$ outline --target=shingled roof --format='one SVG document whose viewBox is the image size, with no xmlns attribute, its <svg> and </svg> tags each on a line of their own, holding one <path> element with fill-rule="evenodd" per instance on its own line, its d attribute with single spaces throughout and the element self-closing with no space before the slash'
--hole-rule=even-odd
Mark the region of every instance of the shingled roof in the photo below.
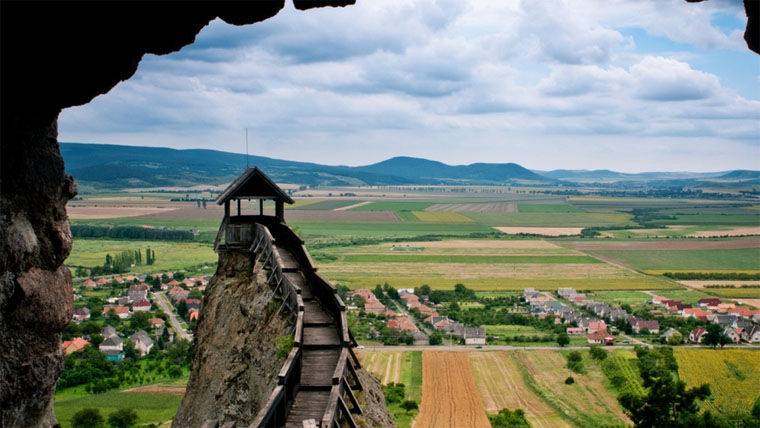
<svg viewBox="0 0 760 428">
<path fill-rule="evenodd" d="M 233 199 L 280 199 L 289 204 L 293 204 L 294 200 L 273 182 L 269 177 L 256 167 L 250 167 L 239 177 L 232 183 L 227 188 L 216 200 L 217 204 L 221 205 L 226 202 Z"/>
</svg>

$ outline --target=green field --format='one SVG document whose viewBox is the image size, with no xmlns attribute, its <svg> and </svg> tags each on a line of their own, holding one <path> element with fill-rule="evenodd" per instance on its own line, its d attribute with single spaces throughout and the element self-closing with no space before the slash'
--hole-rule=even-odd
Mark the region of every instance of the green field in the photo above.
<svg viewBox="0 0 760 428">
<path fill-rule="evenodd" d="M 302 203 L 287 207 L 288 209 L 299 210 L 332 210 L 349 206 L 362 202 L 361 200 L 356 200 L 337 199 L 333 200 L 311 201 L 309 203 Z"/>
<path fill-rule="evenodd" d="M 634 291 L 598 291 L 593 294 L 593 296 L 588 297 L 596 301 L 604 302 L 604 303 L 617 305 L 628 304 L 633 305 L 638 304 L 642 304 L 652 299 L 652 296 L 642 292 Z"/>
<path fill-rule="evenodd" d="M 740 288 L 706 288 L 702 290 L 705 292 L 717 296 L 721 297 L 734 298 L 745 298 L 760 299 L 760 288 Z"/>
<path fill-rule="evenodd" d="M 422 255 L 400 254 L 396 255 L 382 254 L 376 254 L 368 255 L 361 254 L 357 255 L 347 255 L 343 256 L 343 262 L 348 263 L 444 263 L 489 264 L 587 264 L 604 263 L 599 260 L 592 257 L 584 256 L 500 256 L 478 255 L 474 256 L 458 255 Z"/>
<path fill-rule="evenodd" d="M 582 211 L 572 205 L 566 204 L 518 204 L 518 212 L 521 213 L 578 213 Z"/>
<path fill-rule="evenodd" d="M 348 222 L 326 221 L 311 221 L 299 220 L 288 223 L 298 227 L 300 235 L 306 240 L 318 238 L 342 238 L 349 237 L 382 239 L 383 238 L 398 238 L 402 237 L 409 238 L 428 235 L 452 236 L 467 236 L 473 233 L 491 233 L 496 232 L 490 227 L 475 223 L 459 223 L 451 224 L 445 223 L 403 222 Z"/>
<path fill-rule="evenodd" d="M 521 291 L 525 288 L 532 287 L 538 290 L 555 291 L 561 287 L 571 287 L 577 290 L 666 290 L 679 287 L 678 284 L 652 277 L 643 276 L 639 277 L 615 279 L 563 279 L 541 280 L 501 278 L 443 278 L 421 277 L 405 277 L 385 274 L 376 276 L 359 276 L 325 275 L 332 283 L 345 285 L 352 289 L 365 288 L 373 288 L 378 284 L 388 283 L 396 288 L 412 288 L 427 284 L 433 289 L 444 290 L 453 290 L 456 283 L 464 283 L 468 288 L 478 291 L 488 292 L 501 291 Z"/>
<path fill-rule="evenodd" d="M 394 201 L 373 201 L 372 203 L 353 208 L 350 210 L 355 211 L 422 211 L 434 204 L 427 202 L 416 202 Z"/>
<path fill-rule="evenodd" d="M 749 226 L 756 225 L 760 225 L 760 215 L 745 215 L 715 214 L 688 214 L 686 215 L 675 215 L 675 219 L 658 220 L 658 223 L 664 224 L 687 225 L 744 225 Z"/>
<path fill-rule="evenodd" d="M 591 214 L 572 212 L 529 212 L 507 213 L 481 212 L 468 212 L 467 216 L 480 223 L 495 227 L 519 226 L 532 227 L 580 227 L 603 226 L 618 224 L 622 224 L 617 221 L 612 221 L 602 218 L 596 218 Z"/>
<path fill-rule="evenodd" d="M 151 241 L 140 241 L 120 240 L 75 238 L 72 251 L 66 262 L 69 267 L 81 266 L 88 267 L 103 266 L 106 254 L 114 255 L 127 250 L 131 251 L 140 250 L 144 252 L 148 246 L 156 254 L 156 263 L 150 266 L 144 265 L 134 268 L 143 272 L 156 272 L 185 269 L 202 264 L 212 265 L 216 263 L 218 258 L 210 244 L 189 242 Z M 213 269 L 208 271 L 213 274 Z"/>
<path fill-rule="evenodd" d="M 743 249 L 701 250 L 659 250 L 637 251 L 594 251 L 590 253 L 609 257 L 640 270 L 746 270 L 757 269 L 760 265 L 760 248 Z"/>
<path fill-rule="evenodd" d="M 97 408 L 105 419 L 114 411 L 124 408 L 132 408 L 138 413 L 138 425 L 146 425 L 151 423 L 158 424 L 169 421 L 174 417 L 181 402 L 183 396 L 168 394 L 131 393 L 116 391 L 111 391 L 100 394 L 56 395 L 54 407 L 56 417 L 63 428 L 71 428 L 71 419 L 76 412 L 85 408 Z"/>
</svg>

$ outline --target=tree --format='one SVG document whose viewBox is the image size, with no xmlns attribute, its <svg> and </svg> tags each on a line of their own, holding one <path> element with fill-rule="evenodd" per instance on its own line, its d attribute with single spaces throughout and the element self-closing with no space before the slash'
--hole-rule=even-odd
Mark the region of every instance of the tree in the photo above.
<svg viewBox="0 0 760 428">
<path fill-rule="evenodd" d="M 98 409 L 92 408 L 86 408 L 77 412 L 72 416 L 71 423 L 72 427 L 77 428 L 99 428 L 103 427 L 105 421 Z"/>
<path fill-rule="evenodd" d="M 494 415 L 489 415 L 489 419 L 493 428 L 529 428 L 531 426 L 525 417 L 525 412 L 521 409 L 512 410 L 506 408 L 500 410 L 498 414 Z"/>
<path fill-rule="evenodd" d="M 128 408 L 124 408 L 117 410 L 109 415 L 108 420 L 109 426 L 116 428 L 128 428 L 134 425 L 138 418 L 137 414 L 134 409 Z"/>
<path fill-rule="evenodd" d="M 441 345 L 443 341 L 443 337 L 441 333 L 437 331 L 434 331 L 429 337 L 429 345 Z"/>
<path fill-rule="evenodd" d="M 596 346 L 592 347 L 591 347 L 589 351 L 592 358 L 598 360 L 605 360 L 608 356 L 606 351 L 603 348 Z"/>
<path fill-rule="evenodd" d="M 570 343 L 570 338 L 568 334 L 563 332 L 558 335 L 557 342 L 562 348 Z"/>
<path fill-rule="evenodd" d="M 378 299 L 379 300 L 383 300 L 385 295 L 384 296 L 384 291 L 381 285 L 379 284 L 378 283 L 373 291 L 373 293 Z"/>
<path fill-rule="evenodd" d="M 668 339 L 668 344 L 671 345 L 678 345 L 682 344 L 683 340 L 683 335 L 682 337 L 681 333 L 676 332 L 671 335 Z"/>
<path fill-rule="evenodd" d="M 719 324 L 711 324 L 707 326 L 707 333 L 704 337 L 703 342 L 704 344 L 712 346 L 714 349 L 718 346 L 724 347 L 722 346 L 730 342 L 730 338 L 729 340 L 724 333 L 724 327 Z"/>
<path fill-rule="evenodd" d="M 407 414 L 412 410 L 416 410 L 418 409 L 418 405 L 416 401 L 412 400 L 405 400 L 401 403 L 400 407 L 405 410 Z"/>
<path fill-rule="evenodd" d="M 358 295 L 354 295 L 353 299 L 354 305 L 360 309 L 364 309 L 366 303 L 364 298 L 361 296 L 357 294 Z"/>
<path fill-rule="evenodd" d="M 191 289 L 189 293 L 188 298 L 192 299 L 196 299 L 200 300 L 203 299 L 203 295 L 201 291 L 197 289 Z"/>
<path fill-rule="evenodd" d="M 183 319 L 187 316 L 188 310 L 187 303 L 186 305 L 185 299 L 181 300 L 177 306 L 177 312 Z"/>
<path fill-rule="evenodd" d="M 130 328 L 135 331 L 140 330 L 147 330 L 150 326 L 149 319 L 151 318 L 151 314 L 148 312 L 138 311 L 133 313 L 130 319 Z"/>
<path fill-rule="evenodd" d="M 204 199 L 204 201 L 202 201 L 202 205 L 203 209 L 206 209 L 207 205 L 207 203 Z"/>
<path fill-rule="evenodd" d="M 577 373 L 582 373 L 583 369 L 582 356 L 580 352 L 576 351 L 572 351 L 567 355 L 568 363 L 568 368 Z"/>
</svg>

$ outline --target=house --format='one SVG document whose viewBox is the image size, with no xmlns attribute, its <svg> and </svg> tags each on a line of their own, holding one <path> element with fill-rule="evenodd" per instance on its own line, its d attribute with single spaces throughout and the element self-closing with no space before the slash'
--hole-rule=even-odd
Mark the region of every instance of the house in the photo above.
<svg viewBox="0 0 760 428">
<path fill-rule="evenodd" d="M 113 279 L 112 277 L 112 282 L 114 282 L 118 284 L 123 284 L 124 282 L 124 280 L 120 277 L 114 277 Z"/>
<path fill-rule="evenodd" d="M 609 346 L 614 345 L 614 337 L 607 333 L 602 331 L 598 331 L 591 334 L 587 337 L 587 342 L 590 344 L 603 344 Z"/>
<path fill-rule="evenodd" d="M 603 321 L 596 321 L 594 322 L 590 322 L 588 325 L 587 332 L 590 333 L 594 333 L 598 331 L 601 331 L 606 332 L 607 330 L 607 326 L 605 322 Z"/>
<path fill-rule="evenodd" d="M 707 329 L 700 327 L 695 329 L 694 329 L 690 332 L 689 337 L 689 342 L 692 343 L 701 343 L 704 337 L 707 333 Z"/>
<path fill-rule="evenodd" d="M 428 345 L 429 343 L 429 336 L 418 330 L 417 331 L 413 331 L 411 334 L 413 338 L 413 344 L 416 345 Z"/>
<path fill-rule="evenodd" d="M 151 327 L 154 328 L 159 328 L 165 325 L 165 321 L 163 319 L 159 318 L 150 318 L 148 321 Z"/>
<path fill-rule="evenodd" d="M 728 326 L 733 325 L 737 318 L 736 315 L 730 314 L 728 315 L 717 315 L 712 322 L 717 324 L 726 325 Z"/>
<path fill-rule="evenodd" d="M 730 309 L 726 312 L 729 314 L 733 314 L 738 316 L 739 317 L 743 317 L 748 319 L 752 317 L 755 313 L 760 313 L 760 311 L 756 311 L 746 307 L 739 307 L 737 308 Z"/>
<path fill-rule="evenodd" d="M 127 282 L 132 282 L 139 281 L 139 279 L 137 276 L 133 275 L 129 275 L 123 278 Z"/>
<path fill-rule="evenodd" d="M 609 312 L 608 318 L 613 322 L 619 319 L 623 319 L 628 315 L 626 311 L 622 309 L 614 309 Z"/>
<path fill-rule="evenodd" d="M 676 334 L 680 334 L 681 333 L 677 330 L 671 327 L 664 333 L 660 335 L 660 341 L 663 343 L 669 343 L 671 337 Z"/>
<path fill-rule="evenodd" d="M 117 335 L 117 332 L 114 327 L 110 325 L 106 325 L 103 329 L 101 333 L 101 335 L 105 338 L 107 338 L 114 335 Z"/>
<path fill-rule="evenodd" d="M 348 292 L 347 295 L 349 298 L 353 298 L 353 297 L 358 295 L 359 296 L 366 301 L 372 298 L 377 298 L 371 290 L 364 288 L 360 288 L 362 289 L 358 289 Z"/>
<path fill-rule="evenodd" d="M 643 329 L 647 329 L 651 335 L 652 334 L 659 333 L 659 322 L 656 320 L 645 320 L 641 318 L 635 317 L 629 317 L 628 321 L 631 325 L 633 329 L 636 333 L 640 333 Z"/>
<path fill-rule="evenodd" d="M 664 305 L 664 303 L 667 299 L 665 297 L 659 296 L 653 296 L 651 303 L 655 305 Z"/>
<path fill-rule="evenodd" d="M 89 308 L 83 307 L 81 308 L 77 308 L 74 312 L 73 319 L 78 322 L 79 322 L 90 319 L 91 316 Z"/>
<path fill-rule="evenodd" d="M 722 313 L 726 313 L 730 310 L 735 308 L 736 306 L 735 304 L 731 303 L 720 303 L 717 307 L 717 312 Z"/>
<path fill-rule="evenodd" d="M 123 359 L 123 340 L 119 336 L 114 334 L 103 341 L 99 346 L 99 350 L 105 354 L 108 360 L 113 361 L 118 361 Z"/>
<path fill-rule="evenodd" d="M 479 327 L 466 327 L 464 330 L 464 340 L 466 345 L 484 345 L 486 342 L 486 335 L 485 328 Z"/>
<path fill-rule="evenodd" d="M 171 288 L 168 292 L 169 297 L 175 302 L 179 302 L 181 300 L 187 299 L 189 292 L 185 290 L 178 286 L 176 286 Z"/>
<path fill-rule="evenodd" d="M 144 311 L 150 311 L 151 307 L 151 303 L 147 300 L 143 299 L 139 299 L 141 300 L 135 301 L 132 305 L 132 310 L 133 312 Z"/>
<path fill-rule="evenodd" d="M 738 329 L 740 328 L 744 330 L 745 330 L 752 327 L 753 323 L 749 320 L 744 318 L 737 318 L 733 324 L 732 325 L 733 329 Z"/>
<path fill-rule="evenodd" d="M 86 340 L 81 337 L 78 337 L 68 341 L 64 341 L 62 346 L 66 356 L 72 353 L 81 351 L 81 350 L 90 345 L 90 342 Z"/>
<path fill-rule="evenodd" d="M 706 318 L 707 315 L 711 315 L 712 312 L 704 310 L 700 308 L 685 308 L 682 312 L 682 317 L 685 318 L 691 318 L 689 317 L 700 319 Z"/>
<path fill-rule="evenodd" d="M 569 327 L 566 329 L 566 333 L 569 335 L 581 335 L 584 333 L 584 329 L 581 327 Z"/>
<path fill-rule="evenodd" d="M 368 312 L 380 313 L 385 312 L 386 308 L 373 294 L 373 298 L 365 301 L 364 310 Z"/>
<path fill-rule="evenodd" d="M 730 338 L 733 343 L 736 344 L 740 343 L 741 338 L 739 334 L 736 330 L 729 326 L 728 326 L 724 328 L 724 332 L 723 333 Z"/>
<path fill-rule="evenodd" d="M 147 300 L 147 298 L 149 287 L 147 284 L 134 284 L 130 286 L 128 293 L 129 299 L 132 303 L 139 300 Z"/>
<path fill-rule="evenodd" d="M 191 321 L 197 321 L 199 317 L 199 310 L 197 309 L 190 309 L 188 313 L 188 320 Z"/>
<path fill-rule="evenodd" d="M 133 343 L 135 348 L 140 353 L 141 357 L 150 352 L 150 351 L 153 346 L 153 342 L 150 338 L 148 334 L 143 330 L 139 330 L 129 337 Z"/>
<path fill-rule="evenodd" d="M 174 287 L 178 287 L 180 284 L 180 282 L 176 280 L 172 280 L 165 284 L 170 288 Z"/>
<path fill-rule="evenodd" d="M 102 312 L 103 317 L 107 317 L 112 309 L 120 319 L 126 319 L 130 317 L 129 308 L 125 306 L 119 305 L 114 306 L 110 305 L 105 305 L 103 309 L 103 314 Z"/>
<path fill-rule="evenodd" d="M 82 283 L 82 286 L 89 288 L 93 288 L 97 286 L 97 283 L 89 278 Z"/>
<path fill-rule="evenodd" d="M 111 280 L 106 278 L 101 278 L 96 281 L 96 285 L 99 286 L 105 286 L 111 284 Z"/>
<path fill-rule="evenodd" d="M 720 299 L 716 298 L 704 298 L 697 301 L 698 306 L 703 307 L 716 307 L 721 304 L 721 303 Z"/>
<path fill-rule="evenodd" d="M 760 326 L 753 326 L 749 328 L 744 330 L 742 334 L 742 340 L 752 343 L 756 343 L 760 342 Z"/>
<path fill-rule="evenodd" d="M 196 286 L 196 280 L 194 279 L 187 278 L 182 281 L 183 284 L 188 287 L 191 288 Z"/>
<path fill-rule="evenodd" d="M 389 309 L 387 309 L 381 314 L 383 315 L 390 318 L 395 317 L 397 314 L 393 311 Z"/>
</svg>

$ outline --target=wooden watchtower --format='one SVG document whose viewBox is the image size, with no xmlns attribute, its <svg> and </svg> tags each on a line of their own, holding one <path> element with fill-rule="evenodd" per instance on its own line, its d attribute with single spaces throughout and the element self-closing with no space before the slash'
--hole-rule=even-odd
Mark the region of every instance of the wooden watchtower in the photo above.
<svg viewBox="0 0 760 428">
<path fill-rule="evenodd" d="M 275 223 L 284 223 L 284 203 L 293 204 L 293 199 L 270 179 L 266 174 L 256 167 L 250 167 L 223 191 L 215 202 L 220 205 L 224 204 L 224 218 L 214 244 L 215 251 L 230 249 L 248 249 L 253 241 L 253 230 L 255 222 L 267 225 Z M 259 200 L 259 210 L 258 215 L 244 215 L 241 211 L 241 200 Z M 273 200 L 275 204 L 275 216 L 264 216 L 264 200 Z M 236 215 L 231 215 L 231 201 L 236 201 Z"/>
</svg>

